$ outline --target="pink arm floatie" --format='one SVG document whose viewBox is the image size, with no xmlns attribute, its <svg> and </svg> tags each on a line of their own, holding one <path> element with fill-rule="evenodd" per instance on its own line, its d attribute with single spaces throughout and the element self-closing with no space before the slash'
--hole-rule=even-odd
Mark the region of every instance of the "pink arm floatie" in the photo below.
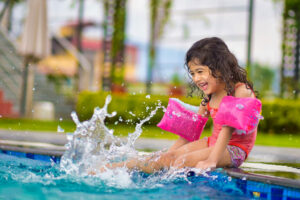
<svg viewBox="0 0 300 200">
<path fill-rule="evenodd" d="M 174 133 L 184 138 L 189 141 L 194 141 L 199 139 L 205 125 L 208 119 L 209 118 L 202 117 L 201 115 L 197 114 L 199 107 L 190 105 L 182 102 L 179 100 L 174 98 L 170 98 L 169 101 L 166 111 L 162 119 L 157 126 L 166 131 Z"/>
<path fill-rule="evenodd" d="M 223 125 L 232 127 L 236 129 L 236 133 L 241 134 L 249 134 L 253 132 L 257 128 L 259 120 L 263 117 L 260 115 L 261 109 L 261 103 L 259 99 L 253 98 L 239 98 L 231 96 L 225 96 L 222 100 L 219 107 L 217 114 L 216 113 L 215 123 Z"/>
</svg>

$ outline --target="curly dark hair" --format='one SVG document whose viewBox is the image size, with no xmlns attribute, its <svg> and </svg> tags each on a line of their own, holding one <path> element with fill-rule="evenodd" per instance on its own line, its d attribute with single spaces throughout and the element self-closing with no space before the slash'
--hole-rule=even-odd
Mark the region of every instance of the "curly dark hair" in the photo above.
<svg viewBox="0 0 300 200">
<path fill-rule="evenodd" d="M 239 82 L 245 83 L 247 88 L 253 89 L 253 85 L 247 78 L 247 73 L 245 69 L 239 66 L 238 62 L 235 56 L 232 54 L 223 40 L 217 37 L 212 37 L 210 38 L 205 38 L 194 43 L 191 48 L 187 51 L 185 61 L 185 66 L 190 74 L 190 71 L 188 65 L 189 62 L 194 62 L 200 65 L 208 66 L 212 73 L 212 76 L 220 80 L 225 83 L 225 90 L 227 91 L 227 95 L 233 95 L 235 90 L 235 84 Z M 211 95 L 206 96 L 194 83 L 190 76 L 191 82 L 190 81 L 191 90 L 189 95 L 190 97 L 195 90 L 200 90 L 201 95 L 203 99 L 201 105 L 206 105 L 210 101 Z"/>
</svg>

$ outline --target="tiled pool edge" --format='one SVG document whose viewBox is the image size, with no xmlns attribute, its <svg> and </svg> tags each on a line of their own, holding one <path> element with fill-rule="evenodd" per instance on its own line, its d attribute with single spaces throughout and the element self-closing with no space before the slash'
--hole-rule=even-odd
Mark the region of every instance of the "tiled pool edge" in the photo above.
<svg viewBox="0 0 300 200">
<path fill-rule="evenodd" d="M 0 150 L 4 150 L 20 152 L 27 153 L 32 153 L 44 155 L 55 156 L 59 157 L 62 156 L 65 150 L 64 146 L 54 145 L 49 144 L 45 143 L 29 143 L 22 141 L 1 140 L 0 140 Z"/>
<path fill-rule="evenodd" d="M 236 178 L 243 179 L 260 182 L 276 185 L 300 189 L 300 181 L 286 178 L 271 176 L 263 175 L 259 174 L 251 173 L 246 172 L 239 168 L 224 168 L 228 175 L 233 177 Z"/>
<path fill-rule="evenodd" d="M 2 153 L 19 157 L 30 158 L 30 159 L 39 160 L 50 162 L 52 161 L 56 163 L 60 163 L 60 159 L 66 149 L 62 146 L 58 146 L 52 145 L 54 146 L 49 146 L 49 144 L 41 143 L 31 143 L 30 147 L 28 144 L 24 146 L 26 143 L 19 141 L 8 142 L 4 140 L 0 140 L 0 153 Z M 54 149 L 54 148 L 58 148 L 59 149 Z"/>
</svg>

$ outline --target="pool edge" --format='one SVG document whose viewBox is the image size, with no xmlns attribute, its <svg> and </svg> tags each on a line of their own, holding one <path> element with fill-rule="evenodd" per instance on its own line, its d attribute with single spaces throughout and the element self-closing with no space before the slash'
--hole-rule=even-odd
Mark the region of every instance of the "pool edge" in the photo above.
<svg viewBox="0 0 300 200">
<path fill-rule="evenodd" d="M 276 177 L 274 176 L 257 174 L 246 172 L 243 170 L 239 168 L 224 168 L 224 169 L 228 175 L 233 177 L 236 178 L 242 179 L 245 178 L 248 180 L 250 180 L 270 184 L 288 187 L 299 189 L 300 189 L 300 181 L 281 177 Z"/>
</svg>

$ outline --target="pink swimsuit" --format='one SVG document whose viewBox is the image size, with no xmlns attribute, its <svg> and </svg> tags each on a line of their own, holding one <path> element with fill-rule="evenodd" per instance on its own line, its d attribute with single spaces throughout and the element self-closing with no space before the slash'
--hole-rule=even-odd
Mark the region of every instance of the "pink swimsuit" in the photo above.
<svg viewBox="0 0 300 200">
<path fill-rule="evenodd" d="M 246 134 L 240 135 L 238 134 L 234 131 L 230 140 L 228 144 L 228 148 L 227 148 L 231 156 L 232 163 L 234 167 L 239 167 L 242 163 L 247 157 L 254 145 L 256 138 L 257 133 L 257 129 L 251 134 Z M 213 129 L 212 134 L 208 139 L 208 146 L 213 146 L 216 142 L 219 134 L 222 128 L 223 127 L 219 124 L 215 123 L 215 117 L 218 110 L 217 108 L 212 108 L 209 106 L 209 102 L 208 101 L 207 108 L 213 120 Z M 239 148 L 234 148 L 234 147 L 238 147 Z M 236 85 L 239 86 L 241 85 Z"/>
</svg>

